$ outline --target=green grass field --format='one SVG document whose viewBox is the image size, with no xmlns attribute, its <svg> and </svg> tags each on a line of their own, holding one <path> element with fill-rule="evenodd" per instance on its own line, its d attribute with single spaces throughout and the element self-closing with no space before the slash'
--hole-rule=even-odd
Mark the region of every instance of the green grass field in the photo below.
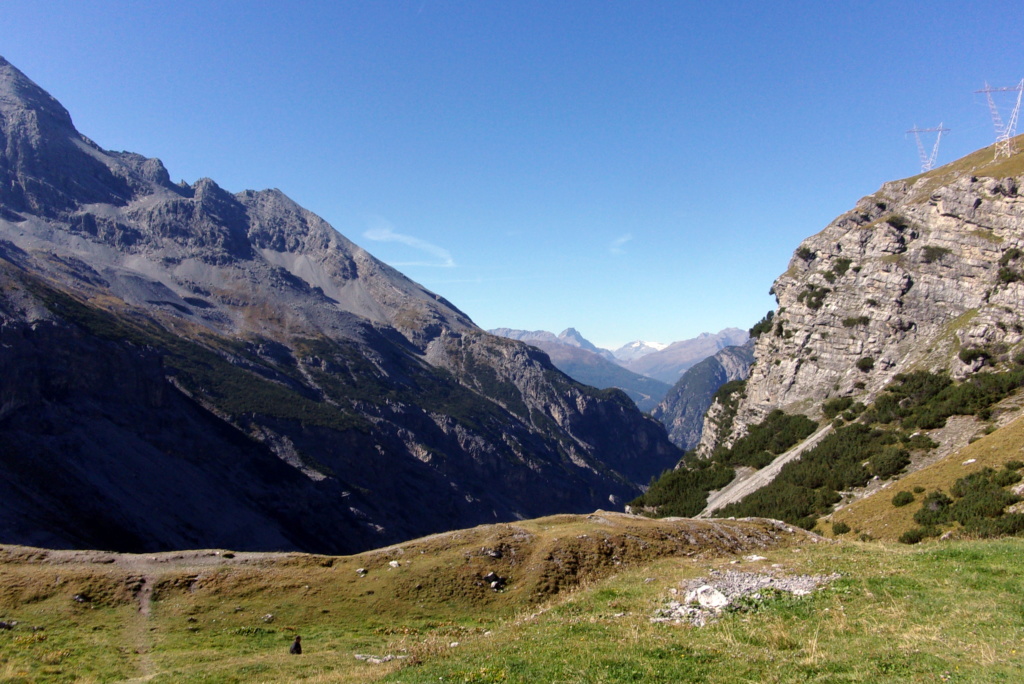
<svg viewBox="0 0 1024 684">
<path fill-rule="evenodd" d="M 200 552 L 135 556 L 82 552 L 44 552 L 18 547 L 0 548 L 0 620 L 18 620 L 16 628 L 0 631 L 0 682 L 683 682 L 916 682 L 921 681 L 1024 682 L 1024 540 L 931 542 L 911 547 L 895 544 L 826 541 L 758 522 L 651 520 L 601 513 L 590 516 L 566 516 L 458 531 L 352 557 Z M 714 569 L 821 574 L 840 572 L 843 578 L 804 598 L 779 597 L 759 602 L 752 611 L 732 613 L 705 627 L 650 622 L 656 610 L 673 597 L 669 590 Z M 492 570 L 509 582 L 496 593 L 481 577 Z M 287 649 L 295 634 L 302 634 L 305 653 L 292 657 Z M 755 552 L 766 560 L 742 560 Z"/>
</svg>

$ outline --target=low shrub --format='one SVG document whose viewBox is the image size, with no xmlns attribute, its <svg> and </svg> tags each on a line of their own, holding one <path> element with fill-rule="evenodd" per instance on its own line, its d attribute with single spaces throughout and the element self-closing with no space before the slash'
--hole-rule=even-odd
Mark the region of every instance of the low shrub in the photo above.
<svg viewBox="0 0 1024 684">
<path fill-rule="evenodd" d="M 855 365 L 857 369 L 863 372 L 867 372 L 871 371 L 874 367 L 874 359 L 871 357 L 862 357 L 857 361 Z"/>
<path fill-rule="evenodd" d="M 756 338 L 762 334 L 771 331 L 773 326 L 774 311 L 768 311 L 766 315 L 749 330 L 749 337 Z"/>
<path fill-rule="evenodd" d="M 933 245 L 927 245 L 922 250 L 922 261 L 925 263 L 941 262 L 944 257 L 951 254 L 951 250 L 947 248 Z"/>
<path fill-rule="evenodd" d="M 894 507 L 902 507 L 912 503 L 915 499 L 912 493 L 907 491 L 901 491 L 892 497 L 892 503 Z"/>
<path fill-rule="evenodd" d="M 949 507 L 953 503 L 951 497 L 940 491 L 935 491 L 926 495 L 922 503 L 922 507 L 914 515 L 914 521 L 921 525 L 937 525 L 948 521 L 949 517 Z"/>
<path fill-rule="evenodd" d="M 842 277 L 848 270 L 853 261 L 844 257 L 839 257 L 835 259 L 832 270 L 837 276 Z"/>
<path fill-rule="evenodd" d="M 851 528 L 847 523 L 841 521 L 839 522 L 834 522 L 832 525 L 832 531 L 834 535 L 841 535 L 850 532 Z"/>
<path fill-rule="evenodd" d="M 958 358 L 965 364 L 970 364 L 979 359 L 986 361 L 991 357 L 990 352 L 983 348 L 977 347 L 966 348 L 966 347 L 959 351 Z"/>
<path fill-rule="evenodd" d="M 901 534 L 898 540 L 901 543 L 910 545 L 919 543 L 925 536 L 923 528 L 913 528 Z"/>
<path fill-rule="evenodd" d="M 1000 487 L 1006 487 L 1020 482 L 1023 476 L 1018 472 L 1009 469 L 1005 469 L 998 472 L 993 475 L 993 482 Z"/>
<path fill-rule="evenodd" d="M 997 276 L 999 283 L 1004 284 L 1008 284 L 1024 280 L 1024 275 L 1018 270 L 1003 266 L 999 268 Z"/>
<path fill-rule="evenodd" d="M 822 412 L 826 419 L 832 419 L 853 405 L 853 399 L 849 397 L 837 397 L 824 402 L 822 406 Z"/>
<path fill-rule="evenodd" d="M 870 457 L 869 464 L 872 474 L 882 479 L 890 478 L 905 469 L 911 462 L 909 454 L 906 450 L 893 446 L 888 446 Z"/>
<path fill-rule="evenodd" d="M 1008 266 L 1010 262 L 1019 259 L 1024 253 L 1018 248 L 1011 248 L 1004 252 L 998 262 L 1000 266 Z"/>
<path fill-rule="evenodd" d="M 831 291 L 829 288 L 821 287 L 811 284 L 807 284 L 802 292 L 797 296 L 797 301 L 806 304 L 807 307 L 813 310 L 821 309 L 825 298 Z"/>
</svg>

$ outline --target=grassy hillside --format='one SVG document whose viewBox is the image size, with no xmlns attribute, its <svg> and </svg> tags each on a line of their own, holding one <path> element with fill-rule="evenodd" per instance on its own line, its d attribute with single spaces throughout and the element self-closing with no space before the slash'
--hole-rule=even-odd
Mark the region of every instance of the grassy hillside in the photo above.
<svg viewBox="0 0 1024 684">
<path fill-rule="evenodd" d="M 867 535 L 875 539 L 893 541 L 908 531 L 920 526 L 914 521 L 914 515 L 920 508 L 927 493 L 938 491 L 949 492 L 958 480 L 991 468 L 997 471 L 1004 469 L 1006 464 L 1024 459 L 1024 419 L 1016 419 L 1008 425 L 972 442 L 965 447 L 932 464 L 908 474 L 866 497 L 856 500 L 827 517 L 820 519 L 816 530 L 830 535 L 833 524 L 845 524 L 853 535 Z M 909 504 L 893 505 L 893 497 L 900 492 L 906 492 L 914 498 Z M 962 526 L 946 525 L 945 530 L 957 531 Z"/>
<path fill-rule="evenodd" d="M 0 629 L 0 682 L 80 681 L 225 682 L 488 682 L 1017 681 L 1024 675 L 1020 597 L 1024 591 L 1024 540 L 957 542 L 919 546 L 824 542 L 797 529 L 760 521 L 650 520 L 600 512 L 590 516 L 565 516 L 463 530 L 351 557 L 215 552 L 187 552 L 139 556 L 0 548 L 0 620 L 19 622 L 12 630 Z M 659 608 L 682 595 L 681 583 L 720 570 L 771 573 L 778 576 L 840 572 L 842 578 L 803 598 L 770 592 L 703 628 L 650 621 Z M 302 634 L 305 653 L 295 657 L 286 652 L 295 634 Z M 486 576 L 492 571 L 506 583 L 495 592 Z"/>
</svg>

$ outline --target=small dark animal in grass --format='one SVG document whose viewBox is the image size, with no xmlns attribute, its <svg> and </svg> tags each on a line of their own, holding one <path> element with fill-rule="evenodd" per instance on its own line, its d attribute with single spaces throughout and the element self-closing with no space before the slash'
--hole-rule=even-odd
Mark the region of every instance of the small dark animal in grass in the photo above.
<svg viewBox="0 0 1024 684">
<path fill-rule="evenodd" d="M 289 649 L 290 654 L 302 654 L 301 636 L 296 636 L 294 640 Z"/>
</svg>

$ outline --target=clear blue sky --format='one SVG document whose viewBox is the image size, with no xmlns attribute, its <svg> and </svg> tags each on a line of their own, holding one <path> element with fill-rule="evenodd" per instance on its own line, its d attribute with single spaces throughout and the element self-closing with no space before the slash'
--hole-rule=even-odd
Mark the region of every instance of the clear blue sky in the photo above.
<svg viewBox="0 0 1024 684">
<path fill-rule="evenodd" d="M 907 128 L 946 125 L 938 163 L 947 162 L 995 140 L 982 85 L 1013 86 L 1024 77 L 1024 22 L 1011 2 L 767 2 L 452 0 L 297 2 L 152 2 L 3 0 L 0 4 L 0 53 L 66 105 L 79 129 L 103 147 L 160 157 L 174 180 L 210 177 L 231 191 L 277 187 L 329 221 L 337 230 L 463 309 L 481 326 L 559 331 L 572 325 L 598 345 L 613 347 L 635 339 L 668 342 L 731 326 L 748 328 L 775 304 L 766 293 L 799 242 L 888 180 L 914 175 L 919 169 L 916 146 Z"/>
</svg>

